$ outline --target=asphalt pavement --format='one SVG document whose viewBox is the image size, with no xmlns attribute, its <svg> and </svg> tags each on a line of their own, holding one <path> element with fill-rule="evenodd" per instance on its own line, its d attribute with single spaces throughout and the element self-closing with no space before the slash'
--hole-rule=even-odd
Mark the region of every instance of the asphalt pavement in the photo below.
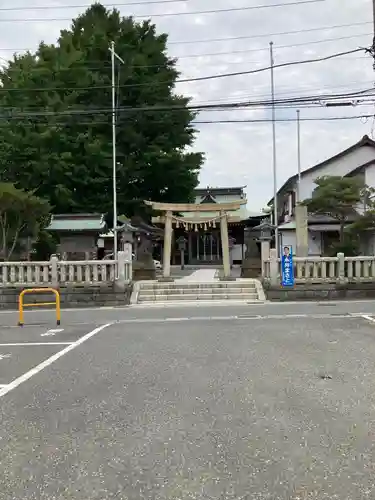
<svg viewBox="0 0 375 500">
<path fill-rule="evenodd" d="M 327 303 L 193 306 L 167 308 L 130 307 L 62 311 L 62 325 L 55 326 L 53 311 L 26 312 L 24 328 L 17 327 L 17 315 L 13 312 L 0 313 L 0 402 L 2 407 L 0 433 L 0 500 L 108 500 L 270 499 L 274 500 L 337 499 L 375 499 L 374 438 L 375 434 L 375 301 Z"/>
</svg>

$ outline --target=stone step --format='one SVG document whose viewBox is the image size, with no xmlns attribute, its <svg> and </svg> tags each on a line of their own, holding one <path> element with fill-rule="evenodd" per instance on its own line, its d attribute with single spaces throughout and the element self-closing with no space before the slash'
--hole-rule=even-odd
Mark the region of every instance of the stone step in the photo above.
<svg viewBox="0 0 375 500">
<path fill-rule="evenodd" d="M 214 287 L 201 289 L 197 287 L 192 288 L 173 288 L 175 289 L 167 288 L 169 289 L 164 288 L 156 289 L 152 290 L 142 289 L 138 292 L 140 296 L 145 295 L 179 295 L 192 294 L 196 295 L 219 294 L 224 295 L 248 293 L 257 293 L 256 288 L 254 287 L 250 288 L 231 288 L 219 289 Z"/>
<path fill-rule="evenodd" d="M 256 287 L 255 282 L 239 282 L 231 281 L 233 282 L 201 283 L 142 283 L 140 287 L 141 290 L 151 290 L 172 289 L 170 290 L 179 289 L 214 289 L 212 288 L 225 290 L 229 288 L 234 289 L 255 289 Z"/>
<path fill-rule="evenodd" d="M 244 293 L 240 294 L 236 293 L 228 294 L 219 294 L 214 293 L 210 294 L 206 294 L 202 295 L 198 294 L 179 294 L 157 295 L 138 295 L 138 303 L 173 301 L 177 302 L 180 301 L 198 301 L 225 300 L 248 301 L 253 301 L 255 302 L 259 300 L 257 293 Z"/>
</svg>

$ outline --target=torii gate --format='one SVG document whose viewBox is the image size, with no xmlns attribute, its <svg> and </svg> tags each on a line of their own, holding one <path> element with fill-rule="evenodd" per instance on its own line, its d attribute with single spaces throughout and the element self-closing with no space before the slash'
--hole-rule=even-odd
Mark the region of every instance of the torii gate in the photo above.
<svg viewBox="0 0 375 500">
<path fill-rule="evenodd" d="M 163 273 L 163 278 L 170 281 L 171 267 L 171 250 L 173 223 L 178 227 L 183 225 L 186 229 L 193 228 L 198 231 L 198 228 L 215 227 L 216 223 L 220 224 L 221 241 L 222 247 L 223 263 L 224 279 L 229 279 L 231 274 L 230 267 L 230 260 L 228 230 L 228 222 L 236 222 L 240 220 L 239 216 L 226 213 L 238 210 L 247 203 L 245 199 L 232 202 L 224 203 L 187 204 L 181 203 L 167 203 L 148 201 L 143 202 L 154 210 L 164 212 L 164 216 L 153 218 L 153 222 L 164 223 Z M 187 212 L 194 214 L 205 212 L 212 212 L 216 216 L 205 219 L 200 218 L 198 219 L 187 219 L 172 215 L 176 213 Z"/>
</svg>

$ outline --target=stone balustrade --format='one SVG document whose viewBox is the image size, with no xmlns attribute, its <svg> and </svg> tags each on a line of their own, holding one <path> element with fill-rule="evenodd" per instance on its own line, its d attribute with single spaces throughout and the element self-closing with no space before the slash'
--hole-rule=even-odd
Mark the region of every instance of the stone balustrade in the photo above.
<svg viewBox="0 0 375 500">
<path fill-rule="evenodd" d="M 113 283 L 124 284 L 129 283 L 132 279 L 132 261 L 126 259 L 125 252 L 119 252 L 117 260 L 68 261 L 58 260 L 57 256 L 52 256 L 50 261 L 30 262 L 0 262 L 0 287 L 18 286 L 22 285 L 33 286 L 52 286 L 56 287 L 70 285 L 93 285 Z"/>
<path fill-rule="evenodd" d="M 335 257 L 293 257 L 295 283 L 304 283 L 308 282 L 315 283 L 344 283 L 354 281 L 375 281 L 375 256 L 366 256 L 346 257 L 341 252 Z M 274 284 L 280 284 L 281 268 L 281 260 L 277 258 L 274 250 L 271 250 L 271 258 L 263 260 L 263 279 Z"/>
</svg>

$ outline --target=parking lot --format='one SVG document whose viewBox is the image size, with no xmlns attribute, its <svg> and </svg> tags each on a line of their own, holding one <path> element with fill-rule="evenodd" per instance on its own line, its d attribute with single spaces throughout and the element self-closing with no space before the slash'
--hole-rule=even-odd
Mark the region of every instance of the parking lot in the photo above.
<svg viewBox="0 0 375 500">
<path fill-rule="evenodd" d="M 0 499 L 98 500 L 115 498 L 131 500 L 240 499 L 304 500 L 309 499 L 372 499 L 375 495 L 375 413 L 375 321 L 370 304 L 353 306 L 349 312 L 346 305 L 305 305 L 258 308 L 186 308 L 179 310 L 117 309 L 63 312 L 61 327 L 53 325 L 53 313 L 38 312 L 26 316 L 26 327 L 15 327 L 16 314 L 0 315 L 0 402 L 2 409 L 0 432 Z"/>
</svg>

